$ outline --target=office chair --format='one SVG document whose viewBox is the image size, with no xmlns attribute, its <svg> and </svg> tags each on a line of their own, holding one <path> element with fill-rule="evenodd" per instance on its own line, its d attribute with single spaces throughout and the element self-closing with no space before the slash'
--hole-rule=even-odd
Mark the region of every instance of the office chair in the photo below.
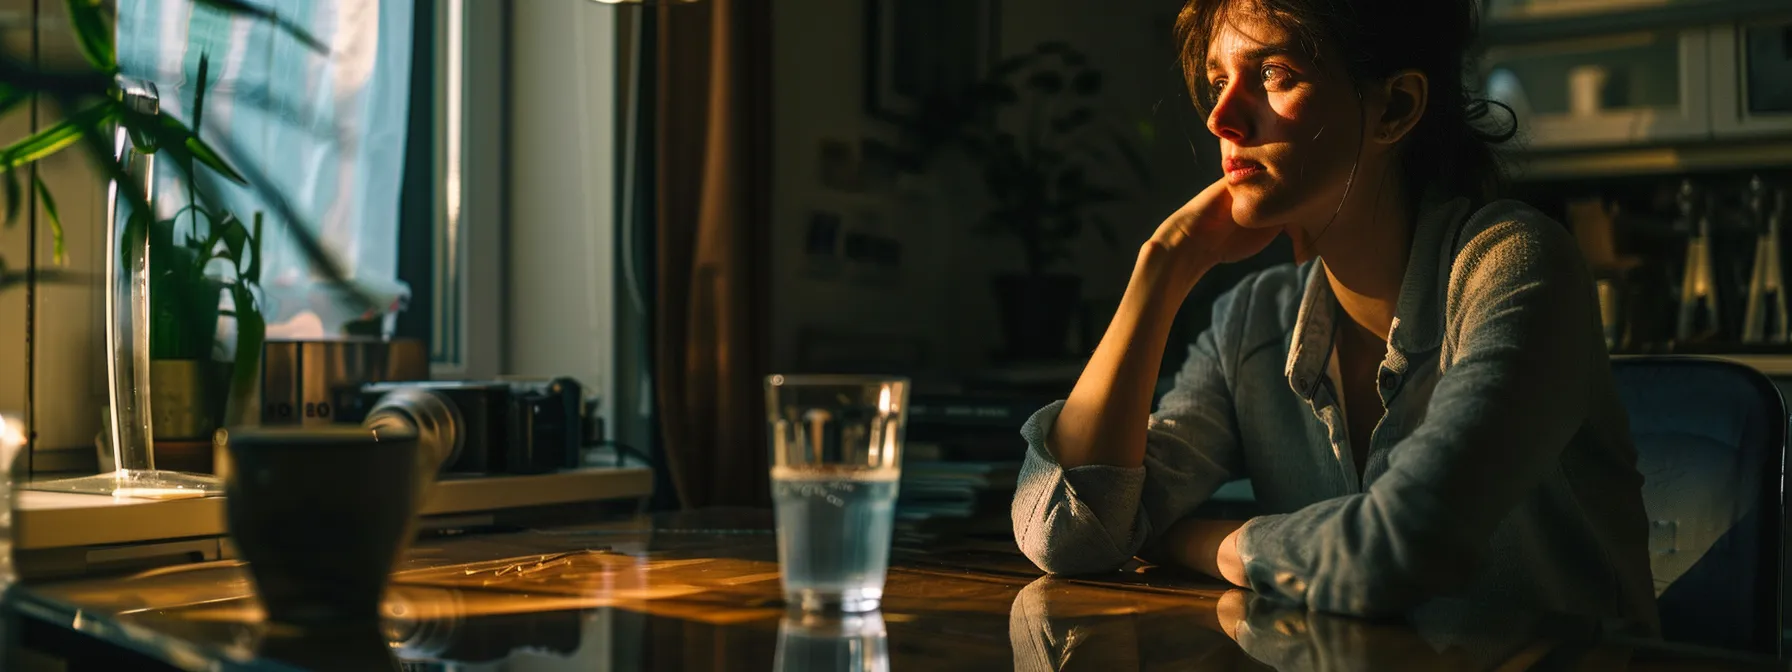
<svg viewBox="0 0 1792 672">
<path fill-rule="evenodd" d="M 1645 478 L 1643 496 L 1650 523 L 1649 552 L 1665 640 L 1779 655 L 1781 647 L 1783 472 L 1786 457 L 1788 417 L 1781 395 L 1770 379 L 1753 368 L 1728 361 L 1688 357 L 1621 357 L 1611 361 L 1618 393 L 1628 412 L 1631 432 L 1638 454 L 1638 466 Z"/>
</svg>

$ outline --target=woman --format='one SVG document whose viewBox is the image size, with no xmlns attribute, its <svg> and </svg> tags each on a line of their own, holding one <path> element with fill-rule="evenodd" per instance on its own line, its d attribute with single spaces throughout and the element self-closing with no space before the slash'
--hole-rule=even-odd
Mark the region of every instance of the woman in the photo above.
<svg viewBox="0 0 1792 672">
<path fill-rule="evenodd" d="M 1055 574 L 1114 570 L 1136 554 L 1181 565 L 1319 610 L 1361 615 L 1395 614 L 1437 594 L 1623 619 L 1645 632 L 1657 629 L 1636 460 L 1605 353 L 1590 275 L 1563 227 L 1519 202 L 1488 200 L 1499 179 L 1491 144 L 1511 137 L 1478 130 L 1488 104 L 1468 97 L 1460 78 L 1475 26 L 1474 0 L 1190 0 L 1178 19 L 1184 71 L 1221 150 L 1225 175 L 1168 218 L 1142 247 L 1118 313 L 1068 399 L 1041 410 L 1021 429 L 1031 446 L 1012 511 L 1018 542 L 1034 563 Z M 1280 231 L 1292 237 L 1300 262 L 1248 276 L 1214 304 L 1212 327 L 1197 338 L 1171 390 L 1152 414 L 1151 397 L 1172 319 L 1191 288 L 1215 265 L 1255 255 Z M 1266 515 L 1243 521 L 1195 520 L 1189 516 L 1222 482 L 1247 476 Z"/>
</svg>

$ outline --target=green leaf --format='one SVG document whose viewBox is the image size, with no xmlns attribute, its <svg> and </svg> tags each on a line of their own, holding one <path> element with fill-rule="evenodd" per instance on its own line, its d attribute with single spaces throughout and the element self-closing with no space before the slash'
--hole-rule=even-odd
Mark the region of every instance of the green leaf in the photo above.
<svg viewBox="0 0 1792 672">
<path fill-rule="evenodd" d="M 53 252 L 53 262 L 57 265 L 62 265 L 66 263 L 66 253 L 64 233 L 55 200 L 40 177 L 34 175 L 33 181 L 43 209 L 46 214 L 52 238 Z"/>
<path fill-rule="evenodd" d="M 207 53 L 201 52 L 197 66 L 197 79 L 192 110 L 193 123 L 192 128 L 193 134 L 197 136 L 202 126 L 205 95 L 208 85 L 209 57 Z"/>
<path fill-rule="evenodd" d="M 123 118 L 129 123 L 143 125 L 150 131 L 157 146 L 169 152 L 173 159 L 182 163 L 197 162 L 205 165 L 232 182 L 241 185 L 247 185 L 246 179 L 215 150 L 181 122 L 170 115 L 164 114 L 154 116 L 144 115 L 134 112 L 127 112 Z"/>
<path fill-rule="evenodd" d="M 228 251 L 228 259 L 235 265 L 239 265 L 250 234 L 242 222 L 233 215 L 228 215 L 224 221 L 217 224 L 218 230 L 215 235 L 219 236 Z"/>
<path fill-rule="evenodd" d="M 1076 94 L 1086 96 L 1095 94 L 1101 90 L 1103 82 L 1103 76 L 1099 71 L 1091 70 L 1085 70 L 1076 74 L 1072 80 L 1071 87 Z"/>
<path fill-rule="evenodd" d="M 1083 191 L 1086 185 L 1086 172 L 1080 165 L 1068 169 L 1058 175 L 1056 182 L 1057 189 L 1062 192 L 1075 193 Z"/>
<path fill-rule="evenodd" d="M 79 140 L 84 128 L 97 128 L 112 118 L 113 103 L 99 103 L 77 113 L 73 116 L 22 140 L 0 151 L 0 170 L 12 170 L 54 154 Z"/>
<path fill-rule="evenodd" d="M 250 260 L 248 268 L 243 275 L 251 283 L 258 284 L 260 278 L 261 256 L 261 245 L 263 226 L 263 213 L 258 211 L 253 214 L 252 230 L 250 244 Z"/>
<path fill-rule="evenodd" d="M 113 44 L 113 28 L 101 13 L 98 3 L 87 0 L 64 0 L 68 15 L 77 45 L 85 58 L 97 71 L 112 73 L 117 71 L 117 59 Z"/>
<path fill-rule="evenodd" d="M 8 85 L 0 82 L 0 115 L 6 114 L 21 105 L 30 100 L 31 96 Z"/>
<path fill-rule="evenodd" d="M 1024 69 L 1033 64 L 1037 57 L 1034 53 L 1028 53 L 1008 57 L 997 63 L 991 70 L 986 79 L 991 81 L 1004 79 Z"/>
<path fill-rule="evenodd" d="M 1094 117 L 1093 109 L 1082 107 L 1070 111 L 1063 115 L 1052 120 L 1051 124 L 1055 133 L 1064 134 L 1071 132 L 1088 124 Z"/>
<path fill-rule="evenodd" d="M 1109 203 L 1121 200 L 1121 194 L 1117 191 L 1110 189 L 1099 187 L 1092 187 L 1082 191 L 1082 202 L 1090 204 L 1096 204 Z"/>
<path fill-rule="evenodd" d="M 1089 220 L 1103 240 L 1110 246 L 1117 246 L 1119 243 L 1118 235 L 1111 222 L 1104 218 L 1097 215 L 1091 215 Z"/>
<path fill-rule="evenodd" d="M 18 176 L 15 170 L 5 170 L 5 189 L 7 200 L 5 214 L 5 223 L 9 228 L 15 225 L 21 212 L 24 199 Z"/>
<path fill-rule="evenodd" d="M 240 281 L 230 287 L 236 322 L 236 357 L 232 369 L 225 415 L 227 424 L 235 425 L 250 421 L 255 407 L 251 402 L 259 385 L 261 354 L 267 326 L 250 287 Z"/>
<path fill-rule="evenodd" d="M 237 0 L 194 0 L 198 4 L 228 13 L 244 14 L 270 22 L 316 52 L 323 54 L 329 53 L 329 47 L 303 28 L 288 20 L 280 18 L 275 12 Z"/>
<path fill-rule="evenodd" d="M 1150 172 L 1142 156 L 1126 136 L 1116 130 L 1112 134 L 1112 143 L 1135 174 L 1142 182 L 1149 184 L 1151 180 Z"/>
<path fill-rule="evenodd" d="M 1063 90 L 1064 84 L 1063 77 L 1059 72 L 1037 72 L 1028 78 L 1026 83 L 1029 88 L 1039 93 L 1050 95 L 1058 93 Z"/>
</svg>

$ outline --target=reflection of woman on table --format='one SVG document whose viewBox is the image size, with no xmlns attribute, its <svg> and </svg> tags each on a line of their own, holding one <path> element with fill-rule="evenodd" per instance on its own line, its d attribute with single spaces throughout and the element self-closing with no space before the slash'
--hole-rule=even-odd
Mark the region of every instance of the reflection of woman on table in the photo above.
<svg viewBox="0 0 1792 672">
<path fill-rule="evenodd" d="M 1524 670 L 1544 661 L 1573 662 L 1578 669 L 1617 662 L 1566 639 L 1588 633 L 1552 630 L 1563 625 L 1522 614 L 1481 610 L 1459 602 L 1441 601 L 1413 616 L 1427 623 L 1414 626 L 1371 622 L 1312 613 L 1242 590 L 1229 591 L 1217 603 L 1191 600 L 1189 610 L 1166 611 L 1133 604 L 1102 591 L 1110 603 L 1104 608 L 1074 597 L 1079 591 L 1062 581 L 1045 576 L 1020 591 L 1011 607 L 1009 632 L 1016 670 L 1094 670 L 1118 672 L 1147 669 L 1250 669 L 1250 660 L 1281 670 Z"/>
<path fill-rule="evenodd" d="M 1392 614 L 1443 594 L 1531 609 L 1616 617 L 1647 633 L 1657 629 L 1636 458 L 1609 368 L 1589 272 L 1562 227 L 1521 202 L 1494 200 L 1500 174 L 1490 145 L 1511 135 L 1485 130 L 1511 121 L 1465 91 L 1460 75 L 1475 26 L 1474 0 L 1190 0 L 1179 20 L 1184 70 L 1218 140 L 1226 174 L 1169 217 L 1142 247 L 1120 309 L 1069 398 L 1040 411 L 1021 430 L 1031 445 L 1013 508 L 1016 538 L 1031 560 L 1054 574 L 1111 571 L 1135 555 L 1177 563 L 1309 608 L 1358 615 Z M 1302 261 L 1249 275 L 1214 304 L 1212 327 L 1196 339 L 1172 389 L 1152 414 L 1151 397 L 1172 320 L 1191 288 L 1214 266 L 1252 256 L 1285 231 Z M 1223 482 L 1248 477 L 1264 515 L 1245 521 L 1208 521 L 1190 516 Z"/>
</svg>

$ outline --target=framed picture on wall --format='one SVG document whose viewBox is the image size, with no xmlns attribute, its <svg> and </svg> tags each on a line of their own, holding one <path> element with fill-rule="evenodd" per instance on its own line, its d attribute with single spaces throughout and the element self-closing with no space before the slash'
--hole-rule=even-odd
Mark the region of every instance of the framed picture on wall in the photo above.
<svg viewBox="0 0 1792 672">
<path fill-rule="evenodd" d="M 978 81 L 998 58 L 999 12 L 1000 0 L 867 0 L 866 107 L 871 116 L 892 120 L 907 119 L 920 111 L 923 102 L 931 97 L 955 95 Z"/>
</svg>

